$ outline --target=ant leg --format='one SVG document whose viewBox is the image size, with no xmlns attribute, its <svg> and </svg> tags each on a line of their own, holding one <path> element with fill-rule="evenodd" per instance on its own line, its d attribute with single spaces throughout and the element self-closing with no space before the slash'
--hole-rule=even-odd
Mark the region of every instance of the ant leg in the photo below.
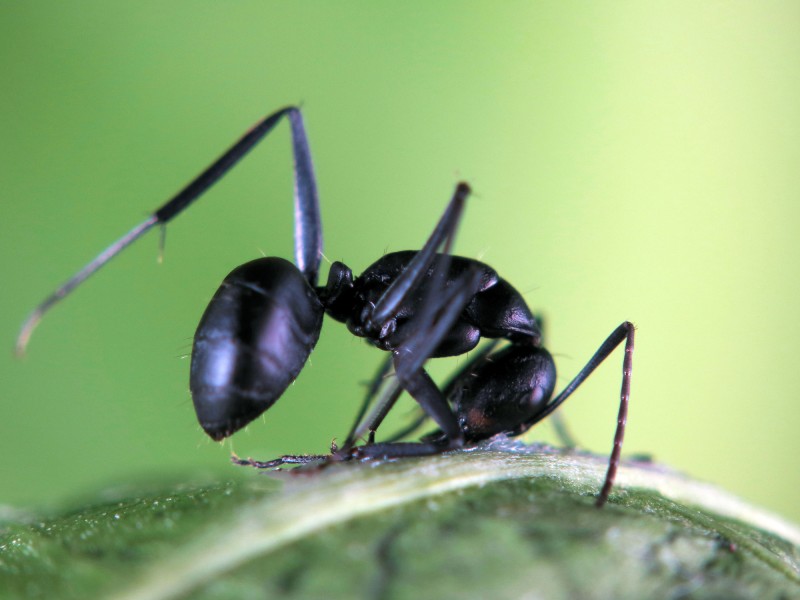
<svg viewBox="0 0 800 600">
<path fill-rule="evenodd" d="M 348 450 L 363 433 L 362 422 L 369 406 L 376 395 L 392 365 L 391 356 L 387 356 L 382 362 L 369 384 L 367 391 L 342 448 L 344 450 Z"/>
<path fill-rule="evenodd" d="M 369 432 L 370 443 L 374 443 L 374 434 L 403 391 L 396 378 L 379 400 L 374 411 L 362 424 L 360 422 L 363 417 L 364 411 L 360 412 L 358 421 L 361 425 L 354 428 L 348 438 L 352 441 L 361 437 L 364 433 Z M 450 398 L 453 389 L 462 375 L 482 361 L 498 344 L 500 340 L 494 340 L 486 344 L 460 369 L 448 378 L 444 385 L 442 392 L 445 398 Z M 392 434 L 386 441 L 387 443 L 401 440 L 420 428 L 430 417 L 423 410 L 413 421 L 400 430 Z M 384 363 L 379 371 L 381 378 L 389 370 L 386 364 L 390 359 Z M 377 388 L 376 381 L 373 381 L 373 388 Z M 343 450 L 351 446 L 344 444 Z"/>
<path fill-rule="evenodd" d="M 425 412 L 432 418 L 441 429 L 447 438 L 455 445 L 461 445 L 463 437 L 454 413 L 439 389 L 424 369 L 420 368 L 414 372 L 398 376 L 403 387 L 420 405 Z"/>
<path fill-rule="evenodd" d="M 446 266 L 438 271 L 437 281 L 432 284 L 423 302 L 423 308 L 413 324 L 414 330 L 394 352 L 394 362 L 396 374 L 401 385 L 421 406 L 426 413 L 434 420 L 454 447 L 463 444 L 463 436 L 454 413 L 446 398 L 423 368 L 423 364 L 433 353 L 440 342 L 449 331 L 465 307 L 478 290 L 482 280 L 482 272 L 478 270 L 470 270 L 455 281 L 449 288 L 445 287 L 447 271 Z"/>
<path fill-rule="evenodd" d="M 385 443 L 390 443 L 397 442 L 407 437 L 422 427 L 429 418 L 429 416 L 423 411 L 410 423 L 405 427 L 394 433 L 385 440 Z"/>
<path fill-rule="evenodd" d="M 445 445 L 429 442 L 387 442 L 353 448 L 351 452 L 354 458 L 358 459 L 365 458 L 380 458 L 382 459 L 427 456 L 437 454 L 452 449 L 450 445 Z"/>
<path fill-rule="evenodd" d="M 395 376 L 389 383 L 386 389 L 378 400 L 373 410 L 368 417 L 361 422 L 355 431 L 354 439 L 361 438 L 366 432 L 368 435 L 368 443 L 374 443 L 375 433 L 404 390 Z M 387 361 L 391 364 L 392 358 L 390 354 Z"/>
<path fill-rule="evenodd" d="M 443 388 L 443 392 L 448 399 L 452 396 L 465 374 L 473 370 L 485 361 L 490 360 L 489 356 L 496 348 L 500 344 L 500 339 L 493 339 L 481 347 L 464 365 L 451 375 L 445 383 Z"/>
<path fill-rule="evenodd" d="M 388 374 L 392 364 L 392 358 L 390 354 L 381 364 L 377 372 L 370 383 L 368 390 L 344 444 L 340 449 L 340 453 L 349 451 L 357 440 L 368 434 L 368 444 L 374 443 L 374 437 L 377 430 L 404 390 L 395 377 L 387 385 L 387 389 L 383 392 L 369 416 L 365 418 L 367 408 L 377 394 L 378 390 Z M 396 441 L 405 437 L 417 429 L 430 417 L 423 411 L 413 422 L 398 432 L 394 433 L 388 441 Z M 447 391 L 443 393 L 447 398 Z"/>
<path fill-rule="evenodd" d="M 449 401 L 453 394 L 462 377 L 468 372 L 472 370 L 485 360 L 490 353 L 496 348 L 500 340 L 495 339 L 482 346 L 480 350 L 476 353 L 459 369 L 451 375 L 445 383 L 442 389 L 442 393 Z M 424 411 L 405 427 L 391 435 L 385 442 L 388 443 L 396 442 L 406 437 L 420 428 L 430 417 Z M 370 425 L 370 430 L 374 431 L 380 423 L 380 420 L 376 423 Z M 382 420 L 388 410 L 380 414 Z"/>
<path fill-rule="evenodd" d="M 550 418 L 549 422 L 553 429 L 557 438 L 564 447 L 568 449 L 575 449 L 579 445 L 567 424 L 562 412 L 555 412 Z"/>
<path fill-rule="evenodd" d="M 396 315 L 401 305 L 422 283 L 432 263 L 437 259 L 436 252 L 443 245 L 443 253 L 439 258 L 432 279 L 421 304 L 422 308 L 408 327 L 406 337 L 400 341 L 393 352 L 395 369 L 400 386 L 410 394 L 441 428 L 452 444 L 460 445 L 463 439 L 455 416 L 446 399 L 422 367 L 438 345 L 451 329 L 461 312 L 479 289 L 483 276 L 479 270 L 470 270 L 447 287 L 450 261 L 449 251 L 465 201 L 470 189 L 466 183 L 459 183 L 450 202 L 426 243 L 376 303 L 367 320 L 370 326 L 379 331 Z M 401 393 L 397 390 L 388 394 L 367 422 L 374 432 Z"/>
<path fill-rule="evenodd" d="M 265 469 L 276 468 L 285 465 L 299 465 L 308 464 L 316 462 L 322 462 L 328 459 L 330 455 L 285 455 L 275 459 L 267 461 L 260 461 L 248 458 L 244 460 L 235 455 L 231 455 L 231 463 L 240 466 L 250 466 L 259 469 Z"/>
<path fill-rule="evenodd" d="M 371 314 L 365 319 L 369 327 L 380 333 L 390 323 L 410 294 L 419 288 L 437 256 L 438 247 L 444 244 L 444 253 L 440 256 L 419 311 L 407 326 L 404 338 L 395 341 L 394 363 L 399 382 L 437 423 L 449 437 L 460 442 L 462 438 L 457 421 L 445 398 L 421 367 L 452 327 L 462 310 L 479 289 L 483 272 L 471 269 L 447 287 L 450 261 L 449 251 L 465 200 L 470 190 L 467 184 L 459 183 L 445 211 L 425 244 L 372 308 Z M 389 394 L 379 407 L 372 423 L 377 426 L 399 396 L 398 392 Z"/>
<path fill-rule="evenodd" d="M 419 286 L 435 257 L 437 250 L 442 244 L 446 244 L 442 253 L 447 254 L 460 218 L 466 198 L 470 191 L 469 186 L 463 182 L 458 184 L 452 198 L 431 235 L 422 248 L 406 267 L 402 274 L 393 282 L 375 305 L 368 319 L 372 326 L 377 329 L 396 313 L 402 302 Z"/>
<path fill-rule="evenodd" d="M 422 368 L 424 362 L 451 327 L 454 321 L 472 296 L 480 280 L 480 272 L 472 272 L 456 281 L 450 290 L 443 290 L 438 306 L 433 306 L 430 301 L 436 293 L 428 293 L 426 309 L 420 312 L 415 323 L 415 329 L 395 352 L 394 359 L 397 378 L 379 400 L 371 415 L 361 424 L 355 426 L 342 450 L 348 452 L 354 440 L 368 430 L 370 434 L 370 443 L 374 442 L 374 433 L 405 389 L 440 426 L 454 436 L 459 437 L 458 425 L 445 397 Z M 389 370 L 382 367 L 378 374 L 382 377 Z M 356 423 L 361 422 L 362 410 Z M 427 416 L 420 419 L 419 423 L 423 423 Z M 370 393 L 378 388 L 375 384 Z M 415 429 L 420 425 L 414 425 L 411 430 Z"/>
<path fill-rule="evenodd" d="M 443 452 L 460 446 L 462 440 L 460 428 L 456 439 L 442 427 L 445 436 L 444 441 L 441 436 L 434 433 L 430 440 L 426 437 L 426 441 L 420 442 L 397 442 L 402 438 L 415 431 L 429 418 L 436 420 L 426 406 L 415 396 L 424 410 L 423 414 L 405 428 L 391 436 L 387 441 L 353 448 L 350 453 L 357 458 L 396 458 L 426 456 Z M 436 392 L 446 398 L 450 398 L 461 378 L 468 372 L 487 359 L 490 354 L 498 344 L 500 340 L 493 340 L 487 344 L 446 382 L 443 394 L 431 383 Z M 417 373 L 430 381 L 425 371 L 421 368 Z"/>
<path fill-rule="evenodd" d="M 563 447 L 571 449 L 577 448 L 579 444 L 576 438 L 572 433 L 567 424 L 566 420 L 561 412 L 557 412 L 550 418 L 549 422 L 553 429 L 556 436 Z M 547 335 L 546 328 L 546 322 L 544 316 L 540 313 L 536 313 L 534 316 L 539 328 L 542 339 L 546 339 Z"/>
<path fill-rule="evenodd" d="M 23 355 L 34 330 L 47 311 L 117 255 L 156 225 L 164 225 L 186 208 L 220 179 L 269 133 L 281 118 L 285 116 L 290 120 L 294 158 L 295 208 L 295 257 L 297 265 L 311 286 L 315 285 L 321 258 L 322 240 L 322 230 L 315 178 L 307 139 L 299 110 L 294 107 L 286 107 L 269 115 L 257 123 L 221 156 L 172 198 L 156 210 L 145 220 L 113 243 L 37 306 L 23 324 L 16 342 L 17 355 Z"/>
<path fill-rule="evenodd" d="M 635 329 L 632 323 L 626 321 L 619 325 L 603 343 L 589 361 L 578 374 L 558 396 L 554 399 L 530 422 L 525 425 L 529 427 L 547 417 L 571 395 L 588 377 L 621 343 L 625 340 L 625 352 L 623 360 L 623 373 L 618 414 L 613 446 L 604 483 L 596 502 L 597 507 L 602 507 L 608 499 L 619 464 L 627 418 L 632 368 L 632 359 L 634 348 L 634 335 Z"/>
<path fill-rule="evenodd" d="M 389 385 L 389 387 L 378 401 L 375 408 L 368 418 L 355 429 L 351 439 L 359 438 L 369 431 L 369 443 L 374 443 L 374 437 L 375 433 L 404 390 L 395 378 Z M 442 394 L 445 398 L 450 398 L 453 388 L 463 373 L 469 370 L 484 359 L 498 344 L 500 340 L 494 340 L 487 344 L 460 369 L 448 378 L 443 387 Z M 396 442 L 406 437 L 418 429 L 431 417 L 423 411 L 410 424 L 390 436 L 385 442 Z M 358 420 L 360 421 L 363 415 L 363 410 Z M 343 448 L 349 448 L 346 444 Z"/>
</svg>

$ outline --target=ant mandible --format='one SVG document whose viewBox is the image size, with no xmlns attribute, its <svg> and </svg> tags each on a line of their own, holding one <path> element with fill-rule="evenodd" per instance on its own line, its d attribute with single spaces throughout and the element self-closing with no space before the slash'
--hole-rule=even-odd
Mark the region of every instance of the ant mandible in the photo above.
<svg viewBox="0 0 800 600">
<path fill-rule="evenodd" d="M 369 422 L 370 442 L 356 447 L 357 423 L 342 448 L 333 451 L 332 460 L 368 457 L 381 458 L 429 455 L 474 444 L 500 433 L 518 436 L 555 411 L 616 347 L 625 341 L 622 384 L 617 425 L 605 480 L 596 502 L 601 507 L 608 499 L 620 458 L 627 414 L 635 330 L 629 321 L 619 325 L 564 390 L 553 399 L 556 376 L 553 358 L 541 344 L 540 326 L 518 291 L 484 263 L 449 253 L 470 186 L 460 182 L 438 223 L 421 250 L 387 253 L 357 277 L 341 261 L 332 263 L 325 287 L 316 285 L 322 253 L 322 231 L 316 182 L 300 109 L 286 106 L 261 120 L 209 167 L 138 226 L 117 240 L 40 304 L 24 323 L 17 341 L 17 353 L 23 354 L 34 329 L 48 309 L 155 225 L 165 225 L 213 185 L 286 116 L 290 124 L 294 158 L 295 212 L 295 265 L 279 257 L 259 258 L 236 268 L 225 279 L 208 306 L 195 333 L 191 360 L 190 387 L 199 424 L 216 441 L 232 435 L 268 409 L 297 377 L 319 337 L 324 313 L 346 324 L 351 333 L 390 353 L 397 380 L 395 392 Z M 374 432 L 402 390 L 408 392 L 440 429 L 417 442 L 374 442 Z M 429 358 L 461 355 L 474 349 L 482 337 L 507 340 L 509 344 L 498 350 L 494 341 L 475 354 L 442 390 L 423 369 Z M 287 456 L 267 463 L 240 461 L 262 467 L 306 460 Z"/>
</svg>

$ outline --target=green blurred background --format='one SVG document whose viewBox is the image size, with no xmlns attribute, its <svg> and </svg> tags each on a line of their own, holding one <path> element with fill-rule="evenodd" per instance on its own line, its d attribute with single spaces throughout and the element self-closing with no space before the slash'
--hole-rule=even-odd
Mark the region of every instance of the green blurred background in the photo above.
<svg viewBox="0 0 800 600">
<path fill-rule="evenodd" d="M 158 235 L 150 234 L 53 311 L 39 328 L 23 361 L 12 358 L 11 348 L 20 323 L 38 301 L 200 171 L 259 117 L 287 103 L 302 103 L 319 179 L 328 259 L 345 261 L 358 273 L 384 252 L 420 247 L 459 179 L 470 181 L 476 191 L 457 241 L 458 254 L 482 258 L 515 284 L 546 319 L 548 346 L 556 356 L 562 385 L 575 374 L 616 325 L 629 318 L 638 328 L 626 453 L 643 453 L 800 521 L 800 367 L 799 203 L 800 177 L 800 4 L 793 2 L 327 3 L 329 2 L 3 3 L 0 9 L 1 85 L 0 206 L 0 338 L 3 342 L 0 435 L 0 503 L 51 506 L 109 484 L 210 472 L 229 473 L 228 452 L 267 458 L 286 452 L 324 451 L 334 436 L 343 437 L 367 380 L 382 355 L 327 320 L 319 345 L 299 379 L 265 416 L 222 446 L 208 441 L 195 422 L 187 387 L 191 336 L 207 301 L 229 269 L 262 253 L 292 257 L 291 154 L 285 125 L 167 231 L 165 264 L 157 265 Z M 613 437 L 622 357 L 618 351 L 562 409 L 582 445 L 607 454 Z M 553 440 L 551 427 L 543 422 L 528 438 Z M 440 376 L 459 363 L 452 359 L 432 368 Z"/>
</svg>

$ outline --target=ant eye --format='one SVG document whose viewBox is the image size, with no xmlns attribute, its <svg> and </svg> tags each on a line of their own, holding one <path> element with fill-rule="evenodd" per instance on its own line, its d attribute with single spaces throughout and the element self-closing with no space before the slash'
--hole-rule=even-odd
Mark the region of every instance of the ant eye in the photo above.
<svg viewBox="0 0 800 600">
<path fill-rule="evenodd" d="M 523 396 L 521 399 L 527 409 L 538 409 L 549 397 L 549 395 L 545 389 L 539 386 L 534 386 L 530 393 Z"/>
</svg>

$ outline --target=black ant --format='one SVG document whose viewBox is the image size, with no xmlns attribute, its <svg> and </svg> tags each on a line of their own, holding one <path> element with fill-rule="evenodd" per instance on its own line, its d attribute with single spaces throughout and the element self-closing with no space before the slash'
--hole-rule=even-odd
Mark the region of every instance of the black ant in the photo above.
<svg viewBox="0 0 800 600">
<path fill-rule="evenodd" d="M 322 232 L 315 176 L 301 113 L 296 107 L 286 107 L 264 118 L 179 193 L 108 248 L 41 303 L 24 323 L 17 342 L 17 352 L 23 354 L 32 332 L 47 310 L 155 225 L 165 225 L 216 182 L 285 117 L 290 121 L 294 158 L 295 210 L 295 265 L 279 257 L 260 258 L 235 268 L 224 280 L 201 319 L 194 338 L 189 385 L 200 426 L 216 441 L 235 433 L 269 408 L 297 377 L 319 337 L 324 313 L 346 324 L 351 332 L 390 354 L 396 377 L 395 389 L 369 421 L 369 443 L 355 447 L 362 410 L 343 447 L 332 451 L 331 460 L 367 457 L 382 458 L 429 455 L 474 444 L 500 433 L 518 436 L 555 411 L 617 346 L 625 341 L 622 385 L 617 428 L 604 484 L 596 502 L 601 507 L 607 500 L 619 462 L 628 406 L 635 327 L 627 321 L 618 326 L 565 389 L 553 399 L 556 376 L 553 358 L 541 344 L 540 326 L 518 291 L 484 263 L 449 253 L 470 186 L 460 182 L 439 221 L 421 250 L 387 253 L 357 277 L 341 261 L 332 263 L 326 285 L 316 285 L 322 252 Z M 440 429 L 416 442 L 374 442 L 374 432 L 402 390 L 408 392 Z M 424 363 L 431 358 L 460 355 L 475 349 L 482 337 L 508 340 L 508 345 L 496 351 L 496 342 L 483 347 L 441 390 L 426 373 Z M 288 456 L 266 463 L 238 461 L 257 466 L 272 466 L 321 458 Z"/>
</svg>

